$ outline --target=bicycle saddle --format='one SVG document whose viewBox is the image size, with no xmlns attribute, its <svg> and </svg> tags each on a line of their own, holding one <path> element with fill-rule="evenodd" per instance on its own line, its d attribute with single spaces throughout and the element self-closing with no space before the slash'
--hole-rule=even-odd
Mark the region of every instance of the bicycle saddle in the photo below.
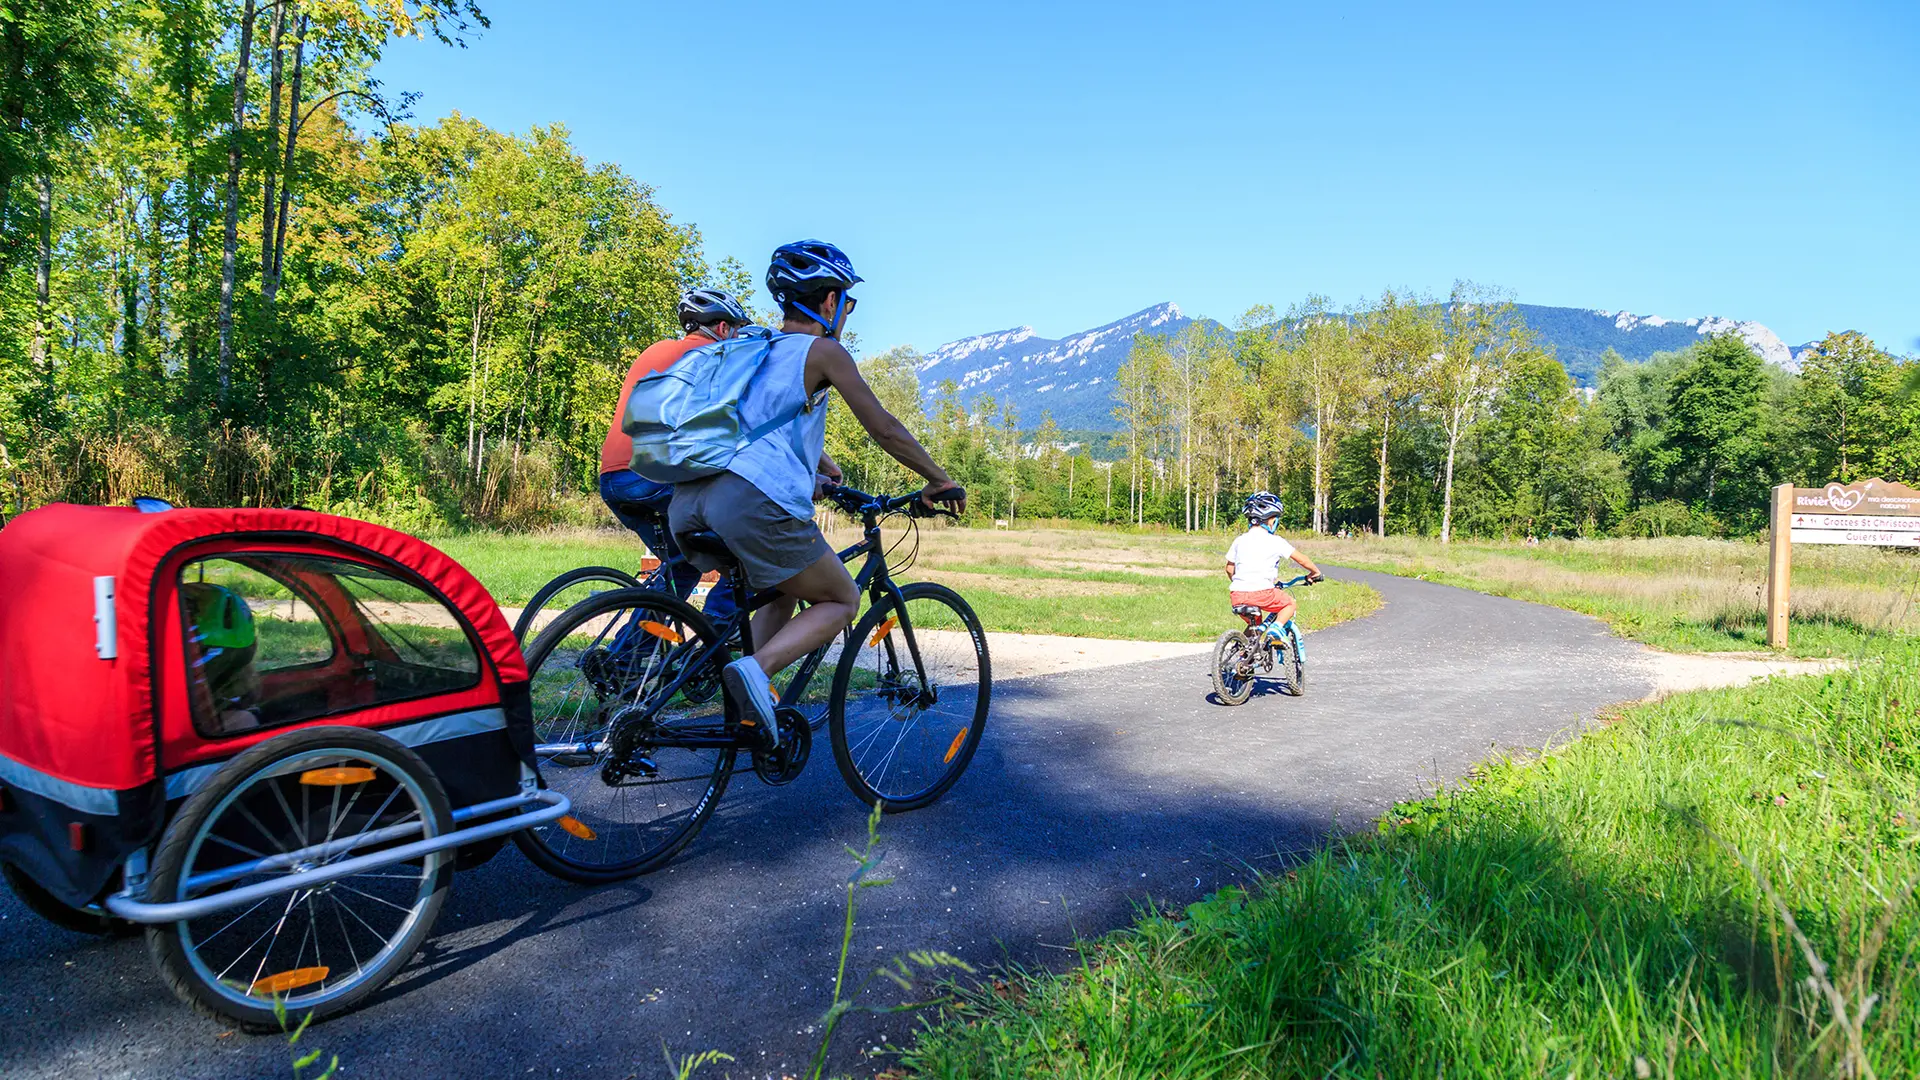
<svg viewBox="0 0 1920 1080">
<path fill-rule="evenodd" d="M 682 550 L 690 554 L 698 554 L 730 564 L 738 562 L 719 534 L 706 530 L 701 530 L 677 537 Z"/>
<path fill-rule="evenodd" d="M 1264 619 L 1267 613 L 1264 609 L 1251 605 L 1233 605 L 1232 610 L 1235 615 L 1251 620 Z"/>
<path fill-rule="evenodd" d="M 653 521 L 663 525 L 666 520 L 666 511 L 655 503 L 633 500 L 615 500 L 608 505 L 617 514 Z"/>
</svg>

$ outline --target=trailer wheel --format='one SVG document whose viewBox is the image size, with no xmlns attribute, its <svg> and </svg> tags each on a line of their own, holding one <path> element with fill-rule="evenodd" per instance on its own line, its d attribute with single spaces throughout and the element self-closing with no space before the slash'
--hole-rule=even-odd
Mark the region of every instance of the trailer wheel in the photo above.
<svg viewBox="0 0 1920 1080">
<path fill-rule="evenodd" d="M 280 1001 L 291 1024 L 308 1014 L 318 1021 L 358 1006 L 397 973 L 425 941 L 446 894 L 455 852 L 446 849 L 315 885 L 301 885 L 300 875 L 452 830 L 451 810 L 443 787 L 416 753 L 389 737 L 367 730 L 337 726 L 299 729 L 249 749 L 219 770 L 209 785 L 190 798 L 166 830 L 156 855 L 147 895 L 149 902 L 180 902 L 268 883 L 286 886 L 240 905 L 147 929 L 148 944 L 165 979 L 181 998 L 204 1012 L 256 1031 L 279 1030 L 274 1004 Z"/>
</svg>

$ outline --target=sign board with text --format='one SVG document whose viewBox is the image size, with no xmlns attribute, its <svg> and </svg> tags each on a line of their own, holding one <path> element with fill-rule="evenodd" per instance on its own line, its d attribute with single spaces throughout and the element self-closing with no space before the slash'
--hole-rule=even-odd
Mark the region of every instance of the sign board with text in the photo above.
<svg viewBox="0 0 1920 1080">
<path fill-rule="evenodd" d="M 1801 488 L 1785 484 L 1774 487 L 1770 517 L 1770 550 L 1767 599 L 1767 635 L 1770 646 L 1783 649 L 1787 644 L 1791 551 L 1795 544 L 1817 544 L 1920 548 L 1920 492 L 1905 485 L 1877 478 L 1851 484 L 1831 483 L 1821 488 Z"/>
<path fill-rule="evenodd" d="M 1831 483 L 1822 488 L 1792 488 L 1788 523 L 1792 543 L 1876 546 L 1920 547 L 1920 491 L 1877 478 L 1849 485 Z"/>
<path fill-rule="evenodd" d="M 1920 519 L 1920 492 L 1904 485 L 1876 478 L 1848 485 L 1831 483 L 1821 488 L 1794 488 L 1790 511 L 1795 516 L 1839 517 L 1867 517 Z"/>
</svg>

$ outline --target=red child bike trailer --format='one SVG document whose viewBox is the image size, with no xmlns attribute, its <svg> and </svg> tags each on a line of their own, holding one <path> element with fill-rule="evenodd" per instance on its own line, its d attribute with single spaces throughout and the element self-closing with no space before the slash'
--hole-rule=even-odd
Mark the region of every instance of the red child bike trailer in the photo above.
<svg viewBox="0 0 1920 1080">
<path fill-rule="evenodd" d="M 141 509 L 53 505 L 20 516 L 0 530 L 0 871 L 27 906 L 68 928 L 107 933 L 142 923 L 160 972 L 185 1001 L 251 1029 L 276 1029 L 275 1007 L 321 1019 L 357 1005 L 405 965 L 428 935 L 454 871 L 484 862 L 511 832 L 565 817 L 567 799 L 542 787 L 534 764 L 527 669 L 513 634 L 490 595 L 466 570 L 426 542 L 373 524 L 295 509 L 175 509 L 144 499 Z"/>
</svg>

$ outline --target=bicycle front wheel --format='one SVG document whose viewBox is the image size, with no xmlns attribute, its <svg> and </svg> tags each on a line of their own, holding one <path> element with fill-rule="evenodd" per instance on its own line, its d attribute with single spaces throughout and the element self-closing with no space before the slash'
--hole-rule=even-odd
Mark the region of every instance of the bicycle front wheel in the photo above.
<svg viewBox="0 0 1920 1080">
<path fill-rule="evenodd" d="M 534 864 L 566 880 L 590 885 L 620 880 L 658 869 L 689 843 L 711 815 L 727 785 L 735 760 L 718 702 L 690 700 L 682 691 L 713 676 L 703 671 L 695 681 L 680 678 L 688 665 L 700 662 L 717 632 L 703 615 L 670 595 L 642 587 L 597 595 L 563 612 L 527 647 L 536 747 L 544 780 L 573 801 L 570 815 L 514 834 L 515 842 Z"/>
<path fill-rule="evenodd" d="M 586 566 L 565 572 L 542 586 L 532 597 L 515 620 L 514 634 L 524 651 L 532 636 L 547 625 L 560 613 L 580 602 L 602 593 L 639 586 L 638 580 L 621 570 L 600 566 Z"/>
<path fill-rule="evenodd" d="M 1283 691 L 1290 696 L 1300 696 L 1304 694 L 1306 683 L 1306 671 L 1299 643 L 1297 630 L 1289 629 L 1285 652 L 1280 658 L 1280 664 L 1283 674 Z"/>
<path fill-rule="evenodd" d="M 974 611 L 953 590 L 927 581 L 901 587 L 902 606 L 890 597 L 875 604 L 857 624 L 840 657 L 829 702 L 829 728 L 836 760 L 847 786 L 868 805 L 881 802 L 888 813 L 917 809 L 933 803 L 960 778 L 978 747 L 987 720 L 991 690 L 991 669 L 985 634 Z M 919 659 L 906 638 L 910 625 Z"/>
</svg>

